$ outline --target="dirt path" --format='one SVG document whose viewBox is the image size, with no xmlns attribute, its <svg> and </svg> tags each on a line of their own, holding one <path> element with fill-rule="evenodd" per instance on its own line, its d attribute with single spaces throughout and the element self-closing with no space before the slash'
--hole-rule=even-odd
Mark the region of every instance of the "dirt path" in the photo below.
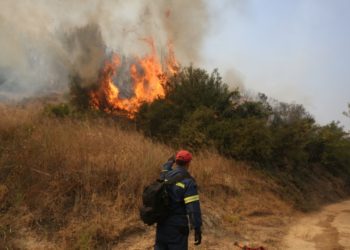
<svg viewBox="0 0 350 250">
<path fill-rule="evenodd" d="M 285 249 L 296 250 L 346 250 L 350 250 L 350 200 L 327 206 L 321 210 L 321 211 L 296 221 L 296 224 L 291 227 L 288 234 L 284 240 Z"/>
</svg>

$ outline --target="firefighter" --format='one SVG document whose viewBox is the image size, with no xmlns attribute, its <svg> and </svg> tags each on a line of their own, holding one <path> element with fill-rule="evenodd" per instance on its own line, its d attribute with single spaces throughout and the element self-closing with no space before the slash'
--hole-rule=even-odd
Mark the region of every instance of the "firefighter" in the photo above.
<svg viewBox="0 0 350 250">
<path fill-rule="evenodd" d="M 165 180 L 180 176 L 187 176 L 173 185 L 169 185 L 167 189 L 170 199 L 170 207 L 169 216 L 163 221 L 157 224 L 155 250 L 188 250 L 189 223 L 194 232 L 195 245 L 201 244 L 201 229 L 202 223 L 200 205 L 196 182 L 190 175 L 188 171 L 192 157 L 191 153 L 185 150 L 182 150 L 177 153 L 175 157 L 170 158 L 166 164 L 164 164 L 161 176 Z M 174 167 L 171 166 L 175 163 Z"/>
</svg>

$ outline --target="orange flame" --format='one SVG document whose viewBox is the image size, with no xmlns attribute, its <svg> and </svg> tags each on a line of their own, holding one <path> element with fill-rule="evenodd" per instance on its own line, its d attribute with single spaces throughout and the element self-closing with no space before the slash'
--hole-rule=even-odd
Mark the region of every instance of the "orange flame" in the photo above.
<svg viewBox="0 0 350 250">
<path fill-rule="evenodd" d="M 143 39 L 150 46 L 151 50 L 149 54 L 142 57 L 135 57 L 136 62 L 130 65 L 129 70 L 133 93 L 132 97 L 128 98 L 120 98 L 120 90 L 116 85 L 113 80 L 116 76 L 118 70 L 121 66 L 121 58 L 117 55 L 115 53 L 110 61 L 106 61 L 100 77 L 98 89 L 90 92 L 90 105 L 95 109 L 101 110 L 108 113 L 114 113 L 118 111 L 122 111 L 126 112 L 129 118 L 134 118 L 135 114 L 143 103 L 149 103 L 159 98 L 163 98 L 165 95 L 165 86 L 169 76 L 175 74 L 178 70 L 179 66 L 176 60 L 172 44 L 168 42 L 168 54 L 163 65 L 161 62 L 152 39 Z"/>
</svg>

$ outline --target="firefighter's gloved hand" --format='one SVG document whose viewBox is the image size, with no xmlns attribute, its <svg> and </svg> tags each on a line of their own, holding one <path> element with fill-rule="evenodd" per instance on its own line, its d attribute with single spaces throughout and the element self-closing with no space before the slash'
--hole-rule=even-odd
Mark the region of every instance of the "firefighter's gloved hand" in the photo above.
<svg viewBox="0 0 350 250">
<path fill-rule="evenodd" d="M 167 160 L 173 162 L 174 164 L 175 160 L 175 155 L 173 155 Z"/>
<path fill-rule="evenodd" d="M 201 244 L 202 236 L 201 228 L 196 228 L 195 231 L 195 241 L 194 245 L 199 245 Z"/>
</svg>

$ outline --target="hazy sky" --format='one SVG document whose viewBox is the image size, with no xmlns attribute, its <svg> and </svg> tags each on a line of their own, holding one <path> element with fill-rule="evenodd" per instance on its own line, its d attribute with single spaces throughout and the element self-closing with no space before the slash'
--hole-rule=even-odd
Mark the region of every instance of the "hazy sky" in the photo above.
<svg viewBox="0 0 350 250">
<path fill-rule="evenodd" d="M 206 0 L 211 7 L 212 23 L 208 29 L 209 35 L 203 47 L 205 66 L 209 69 L 218 68 L 223 76 L 228 71 L 236 71 L 243 81 L 246 89 L 264 93 L 278 100 L 303 104 L 309 112 L 315 116 L 317 122 L 324 124 L 334 120 L 340 120 L 345 127 L 350 128 L 350 119 L 342 115 L 350 101 L 350 0 L 222 0 L 216 1 Z"/>
</svg>

